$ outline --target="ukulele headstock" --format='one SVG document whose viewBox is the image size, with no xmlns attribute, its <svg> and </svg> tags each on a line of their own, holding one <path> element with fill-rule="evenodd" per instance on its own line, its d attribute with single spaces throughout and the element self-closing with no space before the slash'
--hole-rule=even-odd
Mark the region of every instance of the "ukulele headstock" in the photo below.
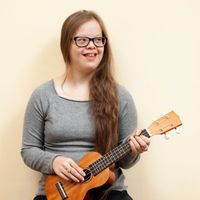
<svg viewBox="0 0 200 200">
<path fill-rule="evenodd" d="M 182 125 L 182 123 L 178 115 L 173 111 L 172 111 L 152 122 L 151 124 L 148 128 L 148 132 L 151 136 L 156 135 L 160 135 L 164 134 L 173 129 L 175 129 L 180 126 Z"/>
</svg>

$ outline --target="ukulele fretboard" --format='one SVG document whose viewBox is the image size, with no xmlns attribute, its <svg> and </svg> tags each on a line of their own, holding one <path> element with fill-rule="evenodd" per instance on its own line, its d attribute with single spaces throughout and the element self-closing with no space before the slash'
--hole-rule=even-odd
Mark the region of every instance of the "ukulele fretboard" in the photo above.
<svg viewBox="0 0 200 200">
<path fill-rule="evenodd" d="M 92 174 L 95 176 L 105 169 L 118 161 L 126 155 L 131 152 L 131 148 L 129 144 L 129 141 L 125 141 L 127 142 L 121 144 L 115 148 L 111 151 L 107 153 L 99 159 L 95 161 L 95 162 L 90 165 L 89 164 L 89 168 Z M 145 137 L 150 137 L 145 128 L 144 130 L 142 130 L 141 134 L 147 136 Z"/>
</svg>

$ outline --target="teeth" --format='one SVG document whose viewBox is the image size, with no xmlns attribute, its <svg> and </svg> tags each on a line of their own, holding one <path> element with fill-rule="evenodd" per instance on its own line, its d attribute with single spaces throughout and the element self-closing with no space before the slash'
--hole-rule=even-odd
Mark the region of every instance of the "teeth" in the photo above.
<svg viewBox="0 0 200 200">
<path fill-rule="evenodd" d="M 89 53 L 91 54 L 86 54 L 86 56 L 90 56 L 91 57 L 95 56 L 95 54 Z"/>
</svg>

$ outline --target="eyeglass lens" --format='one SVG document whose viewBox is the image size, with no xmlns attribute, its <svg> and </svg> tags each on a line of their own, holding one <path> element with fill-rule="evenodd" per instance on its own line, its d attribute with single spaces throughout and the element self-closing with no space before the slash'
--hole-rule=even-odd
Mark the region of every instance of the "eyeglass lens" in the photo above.
<svg viewBox="0 0 200 200">
<path fill-rule="evenodd" d="M 106 38 L 104 37 L 97 37 L 93 38 L 85 37 L 74 37 L 75 42 L 77 46 L 82 47 L 83 47 L 87 46 L 90 42 L 91 41 L 93 42 L 96 47 L 102 47 L 104 46 L 106 42 Z"/>
</svg>

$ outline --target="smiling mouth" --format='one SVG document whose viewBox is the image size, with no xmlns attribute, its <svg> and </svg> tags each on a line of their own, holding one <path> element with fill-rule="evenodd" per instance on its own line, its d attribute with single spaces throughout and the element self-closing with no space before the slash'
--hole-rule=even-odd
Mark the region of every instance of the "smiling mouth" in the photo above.
<svg viewBox="0 0 200 200">
<path fill-rule="evenodd" d="M 97 55 L 97 53 L 86 53 L 88 54 L 83 54 L 83 56 L 88 57 L 96 57 Z"/>
</svg>

